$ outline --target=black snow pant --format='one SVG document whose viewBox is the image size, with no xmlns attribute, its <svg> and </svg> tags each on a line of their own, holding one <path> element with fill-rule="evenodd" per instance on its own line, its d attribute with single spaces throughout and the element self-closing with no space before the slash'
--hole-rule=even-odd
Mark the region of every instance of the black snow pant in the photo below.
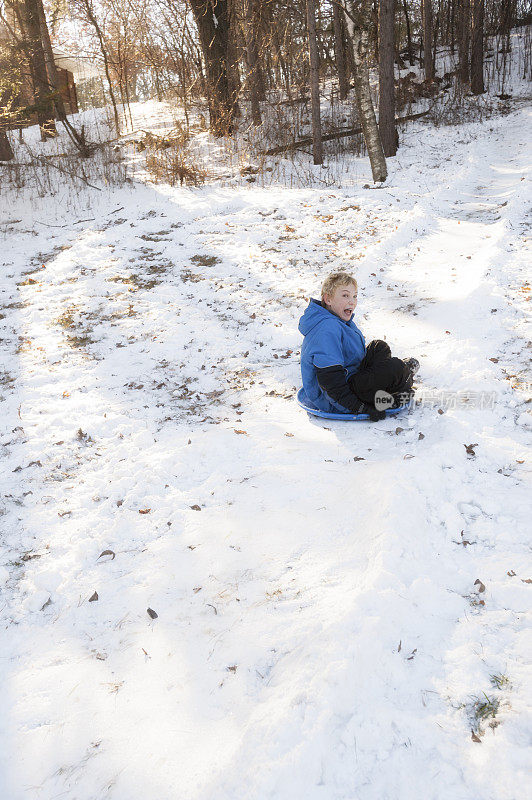
<svg viewBox="0 0 532 800">
<path fill-rule="evenodd" d="M 374 340 L 367 347 L 366 354 L 356 373 L 349 378 L 349 386 L 353 392 L 362 401 L 370 405 L 375 405 L 375 395 L 378 390 L 382 390 L 394 396 L 395 404 L 408 401 L 413 393 L 412 387 L 413 379 L 411 372 L 403 361 L 396 357 L 392 357 L 390 348 L 384 340 Z"/>
</svg>

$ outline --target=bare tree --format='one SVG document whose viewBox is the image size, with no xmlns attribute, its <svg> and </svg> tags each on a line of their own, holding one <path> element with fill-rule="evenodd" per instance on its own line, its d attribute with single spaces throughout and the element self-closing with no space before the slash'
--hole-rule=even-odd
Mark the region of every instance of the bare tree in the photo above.
<svg viewBox="0 0 532 800">
<path fill-rule="evenodd" d="M 432 0 L 422 0 L 423 43 L 423 56 L 425 79 L 428 83 L 432 82 L 434 78 L 433 43 L 433 19 Z"/>
<path fill-rule="evenodd" d="M 379 128 L 384 155 L 388 157 L 396 155 L 397 147 L 397 133 L 395 125 L 395 102 L 394 69 L 395 54 L 394 39 L 395 0 L 380 0 L 379 6 L 378 29 L 379 57 Z"/>
<path fill-rule="evenodd" d="M 79 134 L 69 121 L 67 116 L 63 99 L 60 88 L 60 84 L 47 23 L 42 0 L 35 0 L 38 10 L 42 42 L 49 88 L 52 93 L 52 98 L 57 118 L 60 120 L 67 132 L 72 142 L 82 156 L 87 157 L 92 151 L 88 146 L 83 135 Z"/>
<path fill-rule="evenodd" d="M 245 29 L 246 47 L 246 57 L 249 75 L 249 87 L 251 107 L 253 124 L 257 126 L 261 125 L 260 96 L 260 85 L 259 62 L 257 47 L 257 29 L 258 17 L 257 13 L 256 0 L 244 0 Z"/>
<path fill-rule="evenodd" d="M 470 74 L 470 61 L 469 57 L 470 43 L 471 17 L 471 11 L 470 0 L 457 0 L 458 4 L 457 23 L 458 56 L 459 64 L 459 74 L 461 82 L 466 84 L 469 82 Z"/>
<path fill-rule="evenodd" d="M 14 153 L 8 138 L 5 130 L 0 127 L 0 161 L 8 161 L 14 159 Z M 2 124 L 0 121 L 0 126 Z"/>
<path fill-rule="evenodd" d="M 97 18 L 92 4 L 92 0 L 76 0 L 95 32 L 100 48 L 104 64 L 104 68 L 108 86 L 109 94 L 113 108 L 115 126 L 117 134 L 120 135 L 120 124 L 115 95 L 114 96 L 113 83 L 111 77 L 109 59 L 103 33 Z"/>
<path fill-rule="evenodd" d="M 209 112 L 211 130 L 217 136 L 232 134 L 235 100 L 231 91 L 228 68 L 228 50 L 230 29 L 227 0 L 189 0 L 197 27 L 203 55 L 205 61 L 207 77 Z"/>
<path fill-rule="evenodd" d="M 484 93 L 483 68 L 484 56 L 483 47 L 484 25 L 484 0 L 472 0 L 472 17 L 471 50 L 471 90 L 473 94 L 478 95 Z"/>
<path fill-rule="evenodd" d="M 23 35 L 23 44 L 28 59 L 33 87 L 34 101 L 34 109 L 37 115 L 41 137 L 43 141 L 56 135 L 54 108 L 51 97 L 52 93 L 50 89 L 42 40 L 41 26 L 38 0 L 24 0 L 23 6 L 17 4 L 14 6 Z"/>
<path fill-rule="evenodd" d="M 337 0 L 333 0 L 332 9 L 333 7 L 333 19 L 334 41 L 336 65 L 339 82 L 339 94 L 340 100 L 344 100 L 348 97 L 349 85 L 347 71 L 345 41 L 343 26 L 343 16 L 339 4 Z"/>
<path fill-rule="evenodd" d="M 408 11 L 407 0 L 402 0 L 402 4 L 405 17 L 407 44 L 408 56 L 411 67 L 414 65 L 413 43 L 412 42 L 410 21 Z"/>
<path fill-rule="evenodd" d="M 345 10 L 347 27 L 349 34 L 353 51 L 353 59 L 355 68 L 354 81 L 358 112 L 371 165 L 374 182 L 384 181 L 387 176 L 386 162 L 380 137 L 371 95 L 368 61 L 369 35 L 372 16 L 372 7 L 371 0 L 346 0 Z"/>
<path fill-rule="evenodd" d="M 316 8 L 316 0 L 306 0 L 309 51 L 310 73 L 311 104 L 312 108 L 313 161 L 315 165 L 319 165 L 323 163 L 323 150 L 321 124 L 319 82 L 319 60 L 316 33 L 316 20 L 315 16 Z"/>
</svg>

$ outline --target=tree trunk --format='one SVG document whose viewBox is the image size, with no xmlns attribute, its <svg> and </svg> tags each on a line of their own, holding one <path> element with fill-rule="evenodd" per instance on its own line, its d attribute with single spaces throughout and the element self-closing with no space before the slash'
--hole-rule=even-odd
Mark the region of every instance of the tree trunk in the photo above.
<svg viewBox="0 0 532 800">
<path fill-rule="evenodd" d="M 425 79 L 430 84 L 434 79 L 433 58 L 433 21 L 432 0 L 422 0 L 423 39 L 423 55 Z"/>
<path fill-rule="evenodd" d="M 410 22 L 408 13 L 407 0 L 403 0 L 403 8 L 405 16 L 408 55 L 410 66 L 414 66 L 415 62 L 414 58 L 413 47 Z"/>
<path fill-rule="evenodd" d="M 110 97 L 113 108 L 115 125 L 117 135 L 120 135 L 120 125 L 116 101 L 113 89 L 109 66 L 109 60 L 102 32 L 91 5 L 91 0 L 84 0 L 84 9 L 86 14 L 96 33 L 100 45 L 108 87 Z"/>
<path fill-rule="evenodd" d="M 459 66 L 459 74 L 461 82 L 465 84 L 469 84 L 470 75 L 469 62 L 470 36 L 471 22 L 470 17 L 471 13 L 470 0 L 458 0 L 457 27 L 458 50 Z"/>
<path fill-rule="evenodd" d="M 258 59 L 256 34 L 257 30 L 257 17 L 255 4 L 256 0 L 245 0 L 244 4 L 245 26 L 246 50 L 248 70 L 249 72 L 248 78 L 250 97 L 252 118 L 254 126 L 260 126 L 262 121 L 260 107 L 260 90 L 258 68 Z"/>
<path fill-rule="evenodd" d="M 1 128 L 2 123 L 0 120 L 0 161 L 8 161 L 14 158 L 14 153 L 7 135 L 6 131 Z"/>
<path fill-rule="evenodd" d="M 358 112 L 371 165 L 374 182 L 384 181 L 387 176 L 386 162 L 379 133 L 371 95 L 367 57 L 372 10 L 371 0 L 362 0 L 362 4 L 357 8 L 356 0 L 346 0 L 345 14 L 347 27 L 353 51 L 353 59 L 355 67 L 354 81 Z"/>
<path fill-rule="evenodd" d="M 319 62 L 316 35 L 316 23 L 315 14 L 316 0 L 306 0 L 307 20 L 309 51 L 310 75 L 310 81 L 312 116 L 313 156 L 313 161 L 315 165 L 319 165 L 323 164 L 323 152 L 320 107 L 319 80 Z"/>
<path fill-rule="evenodd" d="M 478 95 L 484 93 L 483 70 L 484 55 L 483 50 L 484 18 L 484 0 L 472 0 L 472 22 L 471 45 L 471 90 L 474 95 Z"/>
<path fill-rule="evenodd" d="M 339 94 L 340 100 L 344 100 L 348 97 L 349 86 L 347 72 L 346 57 L 341 12 L 338 3 L 333 1 L 333 17 L 334 39 L 335 56 L 339 82 Z"/>
<path fill-rule="evenodd" d="M 507 53 L 510 49 L 510 32 L 515 19 L 517 9 L 516 4 L 516 0 L 501 0 L 500 21 L 498 31 L 504 38 L 502 44 L 502 51 Z"/>
<path fill-rule="evenodd" d="M 378 27 L 379 49 L 379 129 L 383 150 L 386 157 L 395 156 L 397 149 L 397 133 L 395 125 L 395 98 L 394 75 L 394 56 L 395 52 L 394 43 L 395 0 L 380 0 L 379 7 Z"/>
<path fill-rule="evenodd" d="M 241 112 L 239 101 L 239 97 L 241 89 L 241 82 L 239 69 L 238 65 L 243 54 L 243 48 L 237 38 L 238 28 L 236 13 L 235 0 L 227 0 L 228 29 L 227 34 L 227 67 L 229 90 L 231 97 L 233 117 L 241 117 Z M 217 2 L 214 2 L 214 9 L 216 12 Z"/>
<path fill-rule="evenodd" d="M 36 0 L 39 16 L 42 41 L 49 86 L 55 94 L 53 102 L 57 117 L 63 124 L 71 140 L 82 156 L 86 157 L 90 154 L 90 150 L 87 146 L 84 137 L 79 135 L 68 120 L 64 104 L 63 98 L 60 91 L 60 84 L 54 57 L 43 5 L 42 0 Z"/>
<path fill-rule="evenodd" d="M 34 100 L 42 142 L 57 135 L 53 103 L 50 97 L 52 89 L 49 84 L 41 34 L 41 27 L 37 0 L 24 0 L 23 13 L 24 30 L 33 86 Z"/>
<path fill-rule="evenodd" d="M 216 136 L 230 135 L 233 130 L 234 104 L 229 81 L 228 68 L 229 22 L 227 0 L 193 0 L 189 0 L 196 23 L 207 73 L 208 99 L 211 132 Z"/>
</svg>

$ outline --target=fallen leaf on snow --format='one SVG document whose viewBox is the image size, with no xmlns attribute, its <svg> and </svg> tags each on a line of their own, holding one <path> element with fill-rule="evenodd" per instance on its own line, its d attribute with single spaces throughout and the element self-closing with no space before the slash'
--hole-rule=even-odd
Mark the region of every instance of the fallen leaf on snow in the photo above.
<svg viewBox="0 0 532 800">
<path fill-rule="evenodd" d="M 158 614 L 153 609 L 149 608 L 147 608 L 147 613 L 151 619 L 155 619 L 158 618 Z"/>
<path fill-rule="evenodd" d="M 240 435 L 248 435 L 246 430 L 234 429 L 234 433 Z"/>
<path fill-rule="evenodd" d="M 139 514 L 147 514 L 151 512 L 151 509 L 149 508 L 145 509 L 139 509 Z"/>
<path fill-rule="evenodd" d="M 486 588 L 485 586 L 480 579 L 476 579 L 473 585 L 478 587 L 478 592 L 481 593 L 485 592 Z"/>
<path fill-rule="evenodd" d="M 95 591 L 91 596 L 89 599 L 89 602 L 94 602 L 98 600 L 99 598 L 98 593 Z"/>
<path fill-rule="evenodd" d="M 195 505 L 190 506 L 191 510 L 200 511 L 201 511 L 201 507 L 197 504 L 193 504 Z"/>
<path fill-rule="evenodd" d="M 111 556 L 110 560 L 114 560 L 116 554 L 112 550 L 108 549 L 106 549 L 99 555 L 97 560 L 105 556 Z"/>
</svg>

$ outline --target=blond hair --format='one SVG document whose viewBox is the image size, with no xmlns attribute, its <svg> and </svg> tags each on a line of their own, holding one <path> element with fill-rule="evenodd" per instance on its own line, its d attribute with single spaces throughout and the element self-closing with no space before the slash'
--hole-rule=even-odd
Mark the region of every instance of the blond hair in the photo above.
<svg viewBox="0 0 532 800">
<path fill-rule="evenodd" d="M 340 286 L 354 285 L 357 291 L 357 280 L 350 274 L 346 272 L 336 272 L 328 275 L 322 286 L 321 293 L 322 301 L 326 295 L 332 295 L 337 287 Z"/>
</svg>

